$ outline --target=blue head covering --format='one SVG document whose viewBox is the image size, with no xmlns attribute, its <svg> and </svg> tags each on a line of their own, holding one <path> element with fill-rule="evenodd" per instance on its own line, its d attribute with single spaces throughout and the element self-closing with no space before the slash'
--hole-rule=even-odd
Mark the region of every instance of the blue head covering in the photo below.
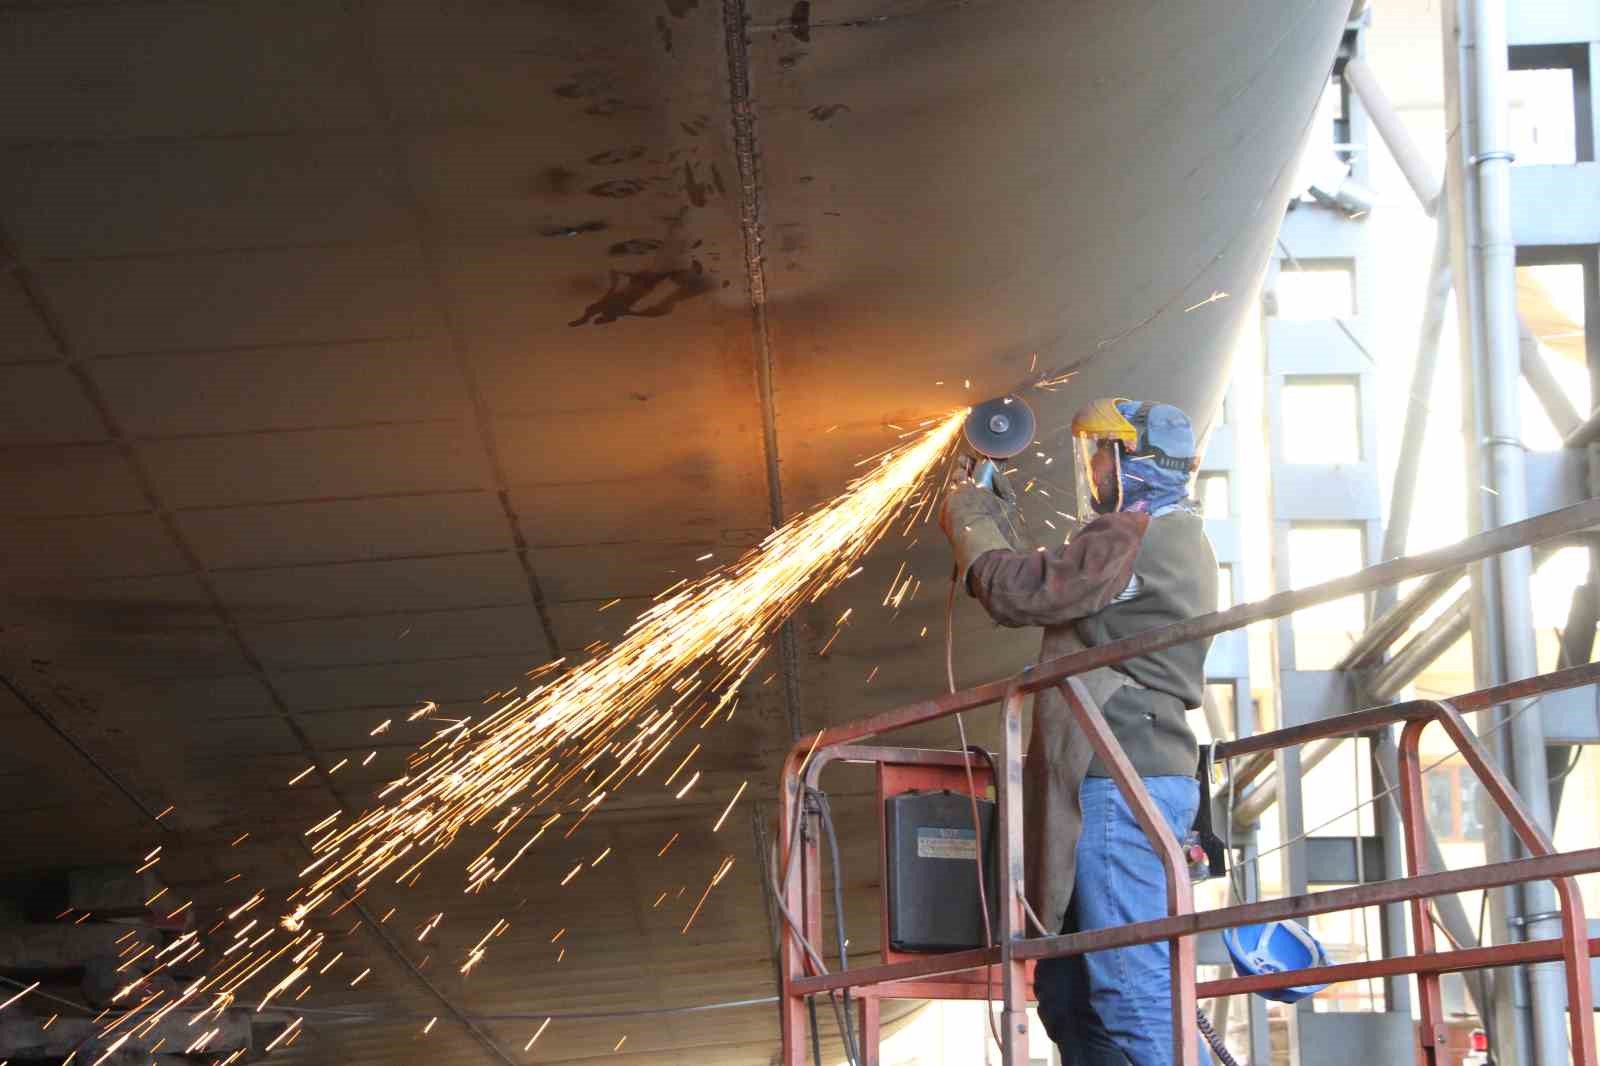
<svg viewBox="0 0 1600 1066">
<path fill-rule="evenodd" d="M 1179 509 L 1198 511 L 1198 505 L 1189 497 L 1188 489 L 1197 454 L 1192 424 L 1185 413 L 1173 405 L 1133 401 L 1117 403 L 1118 409 L 1139 431 L 1137 449 L 1124 453 L 1121 463 L 1122 511 L 1148 512 L 1155 517 Z"/>
</svg>

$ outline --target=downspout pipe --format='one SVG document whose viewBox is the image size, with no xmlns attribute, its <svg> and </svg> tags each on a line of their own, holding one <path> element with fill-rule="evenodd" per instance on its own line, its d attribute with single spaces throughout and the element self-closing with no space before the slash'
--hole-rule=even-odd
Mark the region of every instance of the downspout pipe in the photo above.
<svg viewBox="0 0 1600 1066">
<path fill-rule="evenodd" d="M 1478 444 L 1491 491 L 1484 510 L 1485 529 L 1517 521 L 1528 516 L 1525 453 L 1520 424 L 1520 344 L 1516 297 L 1516 252 L 1511 221 L 1512 155 L 1509 136 L 1507 0 L 1466 0 L 1468 55 L 1475 134 L 1467 162 L 1476 184 L 1477 239 L 1468 249 L 1480 278 L 1480 326 L 1483 338 L 1480 392 L 1486 432 Z M 1532 548 L 1524 548 L 1502 554 L 1496 567 L 1485 569 L 1494 582 L 1487 591 L 1498 621 L 1505 677 L 1533 676 L 1538 668 L 1531 618 Z M 1513 781 L 1532 819 L 1549 832 L 1552 827 L 1543 721 L 1520 703 L 1504 708 Z M 1535 1063 L 1556 1063 L 1567 1059 L 1562 970 L 1558 963 L 1529 966 L 1530 1025 Z M 1552 884 L 1540 881 L 1521 887 L 1525 939 L 1560 936 L 1555 893 Z"/>
</svg>

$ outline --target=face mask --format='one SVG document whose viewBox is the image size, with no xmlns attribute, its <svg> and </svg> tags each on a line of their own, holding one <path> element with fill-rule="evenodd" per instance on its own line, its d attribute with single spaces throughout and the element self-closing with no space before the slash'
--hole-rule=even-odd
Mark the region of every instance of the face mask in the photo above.
<svg viewBox="0 0 1600 1066">
<path fill-rule="evenodd" d="M 1080 522 L 1086 523 L 1101 515 L 1112 513 L 1122 508 L 1123 499 L 1122 484 L 1121 446 L 1114 441 L 1074 436 L 1073 443 L 1076 457 L 1077 513 Z"/>
</svg>

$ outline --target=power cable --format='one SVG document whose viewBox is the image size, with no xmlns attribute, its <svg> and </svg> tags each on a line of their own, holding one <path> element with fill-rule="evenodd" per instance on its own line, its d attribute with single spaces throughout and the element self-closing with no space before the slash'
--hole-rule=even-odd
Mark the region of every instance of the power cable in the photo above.
<svg viewBox="0 0 1600 1066">
<path fill-rule="evenodd" d="M 819 1025 L 815 997 L 807 997 L 807 1002 L 813 1061 L 814 1066 L 822 1066 L 821 1057 Z"/>
<path fill-rule="evenodd" d="M 795 941 L 802 947 L 818 974 L 826 977 L 828 970 L 820 954 L 805 935 L 798 921 L 787 907 L 780 887 L 773 883 L 773 899 Z M 807 795 L 816 791 L 805 787 L 803 783 L 796 791 L 795 805 L 791 818 L 792 831 L 789 850 L 778 873 L 786 884 L 793 863 L 797 856 L 799 841 L 803 831 L 804 813 L 804 801 Z M 836 990 L 830 990 L 829 995 L 841 1034 L 841 1039 L 845 1039 L 846 1023 L 839 1007 L 839 997 Z M 820 1043 L 814 1034 L 813 1045 L 814 1057 L 820 1057 Z M 808 996 L 808 1003 L 813 1004 L 812 1013 L 814 1017 L 814 1000 Z M 852 1056 L 852 1066 L 860 1066 Z M 771 881 L 771 870 L 767 874 Z"/>
<path fill-rule="evenodd" d="M 989 914 L 983 858 L 983 833 L 977 806 L 975 785 L 971 765 L 971 747 L 968 741 L 961 712 L 956 712 L 955 717 L 963 753 L 963 766 L 966 777 L 975 837 L 975 864 L 980 908 L 986 948 L 995 946 Z M 953 611 L 957 586 L 962 574 L 953 569 L 945 610 L 945 656 L 948 688 L 951 693 L 957 692 L 953 663 Z M 993 966 L 985 965 L 985 984 L 984 1013 L 997 1050 L 1005 1051 L 992 1008 L 992 986 Z M 988 1063 L 988 1044 L 984 1043 L 985 1062 Z M 998 799 L 999 778 L 993 777 Z"/>
<path fill-rule="evenodd" d="M 849 966 L 842 884 L 842 858 L 838 845 L 828 796 L 820 791 L 814 791 L 815 796 L 829 848 L 835 910 L 835 933 L 841 972 L 847 971 Z M 859 1064 L 861 1059 L 854 1029 L 849 988 L 843 989 L 843 1033 L 848 1057 L 853 1064 Z"/>
<path fill-rule="evenodd" d="M 1197 1009 L 1197 1024 L 1199 1029 L 1214 1053 L 1223 1066 L 1239 1066 L 1238 1062 L 1232 1055 L 1221 1036 L 1217 1033 L 1204 1013 Z"/>
<path fill-rule="evenodd" d="M 777 881 L 773 868 L 773 856 L 764 848 L 760 855 L 764 882 L 763 887 L 769 903 L 783 915 L 784 923 L 809 954 L 815 955 L 805 938 L 795 926 L 777 888 Z M 820 1036 L 814 997 L 807 997 L 807 1012 L 813 1059 L 813 1066 L 821 1066 Z M 782 991 L 782 971 L 781 945 L 775 943 L 775 948 L 778 952 L 779 988 L 780 996 Z M 778 931 L 777 936 L 782 937 L 785 933 Z M 775 1001 L 780 997 L 772 997 Z M 799 831 L 797 826 L 796 839 Z"/>
</svg>

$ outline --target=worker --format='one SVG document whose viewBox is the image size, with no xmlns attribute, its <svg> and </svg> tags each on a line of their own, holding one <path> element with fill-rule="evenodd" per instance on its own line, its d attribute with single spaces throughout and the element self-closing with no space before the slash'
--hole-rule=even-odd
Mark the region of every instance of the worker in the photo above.
<svg viewBox="0 0 1600 1066">
<path fill-rule="evenodd" d="M 1218 567 L 1189 485 L 1199 460 L 1190 419 L 1174 405 L 1100 398 L 1076 413 L 1071 426 L 1080 521 L 1065 544 L 1035 549 L 1023 542 L 1015 494 L 1002 475 L 989 490 L 963 477 L 946 496 L 940 520 L 956 554 L 958 579 L 1000 625 L 1044 627 L 1041 658 L 1051 658 L 1215 611 Z M 1164 867 L 1106 769 L 1093 752 L 1057 689 L 1037 693 L 1024 773 L 1026 891 L 1039 921 L 1050 931 L 1075 932 L 1165 917 L 1167 896 Z M 1067 1066 L 1166 1066 L 1174 1060 L 1168 945 L 1162 942 L 1039 961 L 1034 975 L 1039 1015 Z M 1185 712 L 1202 704 L 1207 639 L 1157 651 L 1079 676 L 1179 841 L 1192 829 L 1198 807 L 1197 744 Z"/>
</svg>

